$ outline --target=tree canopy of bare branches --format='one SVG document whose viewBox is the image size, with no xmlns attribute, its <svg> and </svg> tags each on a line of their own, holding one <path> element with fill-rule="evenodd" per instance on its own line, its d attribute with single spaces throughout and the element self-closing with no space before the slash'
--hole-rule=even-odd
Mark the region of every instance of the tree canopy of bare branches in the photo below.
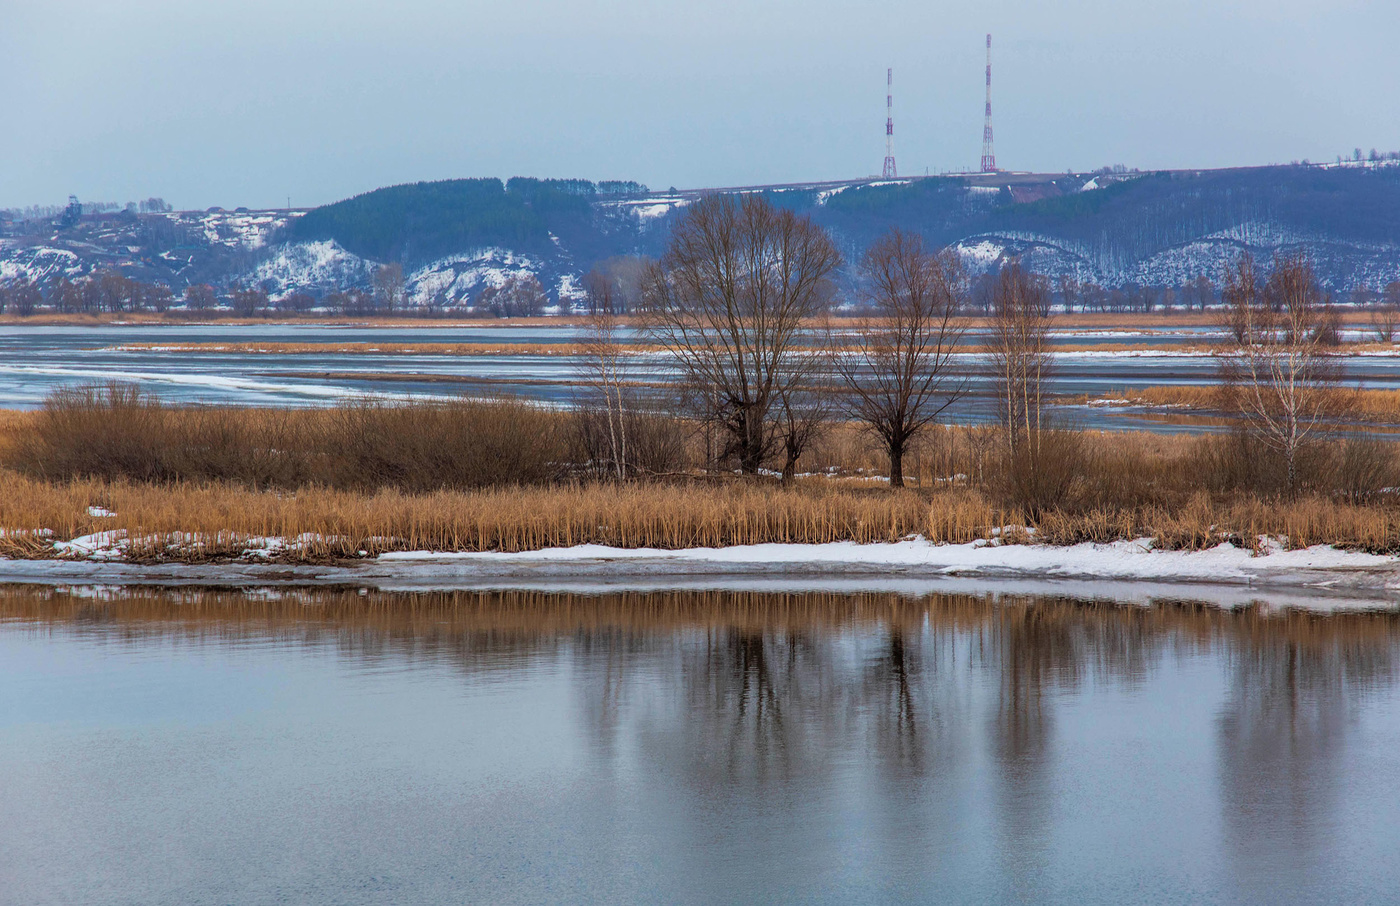
<svg viewBox="0 0 1400 906">
<path fill-rule="evenodd" d="M 1298 454 L 1303 445 L 1318 436 L 1342 408 L 1341 373 L 1332 346 L 1330 314 L 1310 261 L 1303 257 L 1284 257 L 1276 260 L 1271 277 L 1262 286 L 1253 257 L 1246 253 L 1227 271 L 1223 295 L 1232 343 L 1220 358 L 1222 381 L 1229 401 L 1252 434 L 1269 447 L 1282 454 L 1287 468 L 1285 491 L 1296 491 Z"/>
<path fill-rule="evenodd" d="M 730 442 L 728 450 L 745 473 L 755 473 L 772 450 L 778 433 L 774 408 L 808 377 L 808 369 L 794 366 L 794 359 L 802 354 L 803 325 L 826 309 L 825 284 L 841 263 L 841 256 L 827 233 L 808 218 L 777 208 L 762 197 L 713 195 L 692 203 L 674 230 L 667 251 L 648 276 L 645 323 L 652 338 L 673 352 L 702 417 L 721 427 Z"/>
<path fill-rule="evenodd" d="M 955 319 L 958 307 L 960 275 L 957 259 L 949 253 L 933 253 L 919 235 L 893 229 L 868 249 L 861 263 L 867 299 L 875 317 L 855 324 L 855 348 L 836 358 L 836 368 L 846 384 L 848 412 L 879 438 L 889 459 L 890 486 L 904 487 L 903 460 L 912 439 L 936 419 L 965 392 L 966 380 L 952 373 L 951 356 L 963 332 Z"/>
</svg>

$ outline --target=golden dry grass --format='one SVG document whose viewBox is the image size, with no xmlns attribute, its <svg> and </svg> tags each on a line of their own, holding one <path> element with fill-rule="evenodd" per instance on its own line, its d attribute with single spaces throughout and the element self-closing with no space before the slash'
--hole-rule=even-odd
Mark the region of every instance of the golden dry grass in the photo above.
<svg viewBox="0 0 1400 906">
<path fill-rule="evenodd" d="M 46 556 L 52 546 L 47 537 L 67 539 L 100 531 L 125 532 L 132 540 L 131 557 L 197 560 L 241 555 L 251 537 L 294 538 L 313 535 L 282 559 L 316 561 L 399 550 L 518 551 L 592 543 L 631 548 L 714 547 L 772 542 L 889 541 L 928 530 L 927 502 L 916 494 L 875 493 L 825 488 L 786 489 L 747 483 L 712 485 L 590 485 L 411 494 L 388 490 L 367 494 L 313 488 L 281 493 L 221 485 L 149 485 L 95 480 L 49 483 L 0 472 L 0 553 L 10 556 Z M 964 503 L 947 541 L 984 535 L 999 517 L 975 500 Z M 113 518 L 89 515 L 94 505 L 116 514 Z"/>
<path fill-rule="evenodd" d="M 368 494 L 312 488 L 282 493 L 219 485 L 151 485 L 96 481 L 47 483 L 0 471 L 0 554 L 12 557 L 54 557 L 53 542 L 107 530 L 130 538 L 129 559 L 191 561 L 240 557 L 255 538 L 302 539 L 274 558 L 294 562 L 316 562 L 410 550 L 514 552 L 584 544 L 671 549 L 769 543 L 888 542 L 919 534 L 936 543 L 963 543 L 992 536 L 1000 526 L 1027 525 L 1041 543 L 1069 544 L 1153 537 L 1162 548 L 1196 550 L 1227 542 L 1255 548 L 1261 536 L 1285 539 L 1292 548 L 1326 543 L 1369 551 L 1400 551 L 1400 510 L 1393 506 L 1347 504 L 1316 497 L 1287 502 L 1252 496 L 1219 501 L 1199 492 L 1180 506 L 1100 507 L 1081 511 L 1049 510 L 1036 519 L 994 504 L 977 491 L 951 490 L 928 494 L 848 489 L 808 480 L 788 489 L 760 483 L 592 485 L 413 494 L 389 490 Z M 1031 535 L 1013 531 L 1007 540 L 1028 541 Z M 91 515 L 89 507 L 100 507 L 116 516 Z"/>
<path fill-rule="evenodd" d="M 1140 389 L 1131 389 L 1109 395 L 1126 399 L 1136 404 L 1154 407 L 1181 409 L 1191 411 L 1218 411 L 1222 404 L 1219 388 L 1211 386 L 1174 386 L 1151 386 Z M 1393 424 L 1400 420 L 1400 391 L 1365 389 L 1343 389 L 1347 416 L 1363 422 Z"/>
</svg>

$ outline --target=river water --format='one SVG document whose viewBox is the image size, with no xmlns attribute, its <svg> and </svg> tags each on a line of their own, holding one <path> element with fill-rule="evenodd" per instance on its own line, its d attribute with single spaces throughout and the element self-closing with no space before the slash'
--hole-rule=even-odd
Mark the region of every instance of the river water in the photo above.
<svg viewBox="0 0 1400 906">
<path fill-rule="evenodd" d="M 0 586 L 0 899 L 2 903 L 1008 903 L 1394 903 L 1400 874 L 1400 616 L 1224 610 L 1184 602 L 1142 606 L 1043 597 L 745 592 L 385 592 L 353 589 L 201 590 Z"/>
<path fill-rule="evenodd" d="M 315 406 L 367 395 L 396 397 L 513 396 L 566 405 L 576 400 L 582 364 L 573 357 L 548 355 L 402 355 L 337 352 L 335 344 L 364 343 L 556 344 L 577 342 L 582 336 L 578 328 L 435 324 L 420 327 L 348 327 L 310 324 L 225 325 L 141 324 L 80 327 L 0 325 L 0 408 L 35 408 L 57 388 L 115 380 L 136 384 L 173 402 L 274 406 Z M 1146 344 L 1175 345 L 1202 340 L 1200 329 L 1181 328 L 1173 332 L 1122 331 L 1064 332 L 1054 338 L 1058 344 L 1106 341 L 1125 347 L 1116 354 L 1077 351 L 1058 354 L 1050 386 L 1055 394 L 1100 397 L 1154 385 L 1210 385 L 1217 380 L 1217 363 L 1208 355 L 1191 356 L 1131 349 Z M 954 368 L 968 379 L 968 394 L 944 414 L 950 421 L 990 421 L 996 413 L 978 356 L 955 356 Z M 1073 406 L 1059 412 L 1066 424 L 1086 428 L 1164 429 L 1161 417 L 1103 407 Z M 1400 389 L 1400 356 L 1351 356 L 1346 361 L 1347 384 L 1373 389 Z M 325 346 L 325 350 L 276 355 L 235 351 L 195 353 L 140 345 L 279 343 Z M 633 377 L 643 381 L 667 380 L 670 370 L 663 355 L 638 359 Z"/>
</svg>

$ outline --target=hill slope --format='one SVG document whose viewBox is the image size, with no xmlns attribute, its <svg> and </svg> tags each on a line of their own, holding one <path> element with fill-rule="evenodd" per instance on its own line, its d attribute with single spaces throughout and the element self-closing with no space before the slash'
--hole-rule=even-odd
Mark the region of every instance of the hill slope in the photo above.
<svg viewBox="0 0 1400 906">
<path fill-rule="evenodd" d="M 1400 277 L 1400 161 L 1378 163 L 1127 174 L 987 174 L 895 180 L 868 180 L 715 190 L 763 193 L 778 204 L 809 214 L 830 231 L 851 262 L 891 224 L 920 232 L 935 244 L 955 247 L 972 273 L 993 270 L 1011 255 L 1052 276 L 1067 275 L 1103 285 L 1178 286 L 1203 274 L 1213 277 L 1244 248 L 1266 259 L 1281 251 L 1312 255 L 1326 284 L 1341 291 L 1364 285 L 1377 290 Z M 674 218 L 704 190 L 650 194 L 639 184 L 517 178 L 456 180 L 388 187 L 306 212 L 221 213 L 110 216 L 65 230 L 47 228 L 0 240 L 0 280 L 84 274 L 101 267 L 118 267 L 180 287 L 193 280 L 260 282 L 276 294 L 302 289 L 318 292 L 366 280 L 378 264 L 401 262 L 415 299 L 465 300 L 512 273 L 533 273 L 553 296 L 574 294 L 581 275 L 599 260 L 618 255 L 659 255 Z"/>
</svg>

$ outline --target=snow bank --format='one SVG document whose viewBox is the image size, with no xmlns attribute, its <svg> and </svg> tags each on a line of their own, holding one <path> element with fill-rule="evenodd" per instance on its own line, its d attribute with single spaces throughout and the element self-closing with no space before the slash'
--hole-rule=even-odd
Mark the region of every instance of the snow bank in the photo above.
<svg viewBox="0 0 1400 906">
<path fill-rule="evenodd" d="M 478 566 L 608 562 L 621 566 L 629 564 L 795 567 L 895 569 L 923 574 L 962 575 L 978 574 L 1126 580 L 1173 580 L 1248 583 L 1268 574 L 1292 574 L 1301 571 L 1375 569 L 1396 570 L 1396 583 L 1400 589 L 1400 561 L 1393 557 L 1338 550 L 1327 545 L 1292 551 L 1270 550 L 1260 554 L 1226 544 L 1202 552 L 1152 550 L 1152 540 L 1058 547 L 1043 545 L 999 545 L 983 541 L 960 545 L 932 544 L 920 538 L 889 544 L 860 544 L 844 542 L 817 545 L 773 544 L 679 550 L 625 549 L 588 545 L 520 553 L 388 553 L 378 559 L 384 563 L 423 561 Z"/>
<path fill-rule="evenodd" d="M 926 594 L 1044 595 L 1145 606 L 1164 601 L 1190 601 L 1228 609 L 1246 606 L 1320 610 L 1400 609 L 1400 558 L 1342 551 L 1323 546 L 1288 552 L 1266 543 L 1260 555 L 1226 545 L 1200 552 L 1154 551 L 1150 540 L 1067 547 L 994 544 L 936 545 L 917 539 L 891 544 L 764 545 L 673 551 L 649 549 L 630 550 L 591 545 L 516 554 L 409 552 L 329 564 L 276 563 L 276 556 L 312 539 L 248 539 L 248 548 L 240 561 L 216 563 L 134 563 L 123 560 L 126 539 L 119 533 L 100 533 L 55 545 L 62 557 L 48 560 L 0 560 L 0 581 L 48 584 L 123 584 L 271 586 L 352 585 L 395 591 L 517 589 L 595 593 L 696 590 Z"/>
</svg>

